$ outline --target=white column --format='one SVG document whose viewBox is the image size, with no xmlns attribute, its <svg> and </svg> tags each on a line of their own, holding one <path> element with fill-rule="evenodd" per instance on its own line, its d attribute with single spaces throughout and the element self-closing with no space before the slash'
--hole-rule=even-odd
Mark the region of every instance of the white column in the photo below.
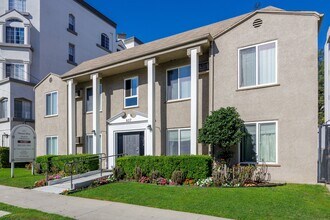
<svg viewBox="0 0 330 220">
<path fill-rule="evenodd" d="M 75 97 L 75 90 L 76 84 L 72 78 L 71 80 L 67 81 L 68 87 L 68 154 L 76 154 L 76 117 L 75 112 L 76 114 L 75 106 L 76 108 Z"/>
<path fill-rule="evenodd" d="M 144 61 L 146 66 L 147 66 L 148 78 L 148 127 L 146 131 L 147 141 L 147 143 L 145 153 L 147 155 L 154 155 L 155 141 L 155 68 L 156 62 L 155 58 Z"/>
<path fill-rule="evenodd" d="M 93 90 L 93 154 L 96 154 L 97 152 L 97 147 L 100 147 L 100 96 L 99 91 L 100 81 L 99 74 L 97 73 L 91 75 Z"/>
<path fill-rule="evenodd" d="M 24 62 L 24 79 L 26 82 L 30 82 L 30 66 L 29 62 Z"/>
<path fill-rule="evenodd" d="M 187 53 L 191 60 L 191 155 L 195 155 L 197 154 L 197 150 L 198 142 L 197 144 L 198 130 L 198 88 L 199 68 L 199 56 L 201 52 L 201 47 L 198 47 L 194 48 L 188 49 Z"/>
<path fill-rule="evenodd" d="M 324 47 L 324 84 L 325 82 L 324 89 L 324 101 L 325 101 L 324 105 L 325 109 L 324 108 L 325 116 L 325 122 L 328 123 L 329 118 L 330 120 L 329 106 L 329 70 L 329 43 L 326 42 L 325 46 Z M 328 40 L 327 38 L 326 41 Z"/>
<path fill-rule="evenodd" d="M 5 77 L 6 79 L 5 66 L 5 61 L 4 60 L 0 60 L 0 80 L 4 79 Z"/>
<path fill-rule="evenodd" d="M 30 26 L 29 25 L 25 25 L 24 28 L 24 44 L 26 44 L 26 45 L 30 44 Z"/>
<path fill-rule="evenodd" d="M 6 39 L 4 38 L 6 38 L 5 33 L 5 23 L 4 22 L 0 22 L 0 43 L 5 43 Z"/>
</svg>

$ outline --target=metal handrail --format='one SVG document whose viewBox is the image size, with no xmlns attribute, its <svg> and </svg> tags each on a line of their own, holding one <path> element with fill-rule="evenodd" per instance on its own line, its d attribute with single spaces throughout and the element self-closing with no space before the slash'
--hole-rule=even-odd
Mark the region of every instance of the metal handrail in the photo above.
<svg viewBox="0 0 330 220">
<path fill-rule="evenodd" d="M 70 179 L 71 191 L 73 188 L 73 167 L 75 166 L 77 170 L 79 164 L 88 161 L 99 160 L 99 166 L 101 178 L 103 173 L 102 163 L 104 159 L 107 159 L 113 157 L 119 157 L 129 155 L 127 154 L 115 154 L 117 155 L 101 156 L 99 158 L 95 158 L 85 159 L 77 161 L 72 161 L 65 163 L 64 168 L 65 169 L 69 166 L 71 167 L 70 171 Z M 104 153 L 100 153 L 102 154 L 97 154 L 100 155 L 107 155 Z"/>
</svg>

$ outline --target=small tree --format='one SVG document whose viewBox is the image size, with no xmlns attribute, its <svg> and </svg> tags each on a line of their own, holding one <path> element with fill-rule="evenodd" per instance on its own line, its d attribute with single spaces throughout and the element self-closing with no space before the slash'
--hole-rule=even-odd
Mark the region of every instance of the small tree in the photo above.
<svg viewBox="0 0 330 220">
<path fill-rule="evenodd" d="M 220 148 L 220 159 L 224 159 L 228 165 L 233 154 L 231 148 L 239 143 L 244 134 L 243 127 L 244 129 L 244 123 L 235 107 L 226 107 L 212 112 L 212 114 L 208 116 L 203 124 L 203 127 L 199 131 L 198 142 L 211 145 L 213 149 L 216 147 Z M 214 158 L 216 156 L 212 153 Z"/>
</svg>

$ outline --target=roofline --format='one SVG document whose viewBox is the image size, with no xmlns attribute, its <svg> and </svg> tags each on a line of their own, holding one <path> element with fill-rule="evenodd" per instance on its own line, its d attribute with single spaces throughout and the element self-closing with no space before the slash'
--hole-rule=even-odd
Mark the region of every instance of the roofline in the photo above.
<svg viewBox="0 0 330 220">
<path fill-rule="evenodd" d="M 45 81 L 48 77 L 52 75 L 57 77 L 61 78 L 60 75 L 54 73 L 50 73 L 48 74 L 34 86 L 33 89 L 34 90 Z"/>
<path fill-rule="evenodd" d="M 162 52 L 167 51 L 186 46 L 187 44 L 190 48 L 190 44 L 198 43 L 201 44 L 200 42 L 203 41 L 202 43 L 213 41 L 213 39 L 211 35 L 210 34 L 206 34 L 198 37 L 189 41 L 179 44 L 173 46 L 165 47 L 155 51 L 153 51 L 139 55 L 122 60 L 115 63 L 103 65 L 94 69 L 78 72 L 67 76 L 63 75 L 60 77 L 64 80 L 67 80 L 75 78 L 77 76 L 81 75 L 81 76 L 101 71 L 108 68 L 112 66 L 118 66 L 118 64 L 129 62 L 132 62 L 140 60 L 144 60 L 149 58 L 153 56 L 159 56 Z M 193 45 L 191 46 L 195 46 L 197 45 Z M 121 52 L 116 52 L 119 53 Z"/>
<path fill-rule="evenodd" d="M 32 27 L 32 24 L 30 19 L 29 19 L 23 14 L 15 9 L 11 9 L 13 10 L 5 11 L 7 12 L 1 15 L 0 14 L 0 18 L 4 16 L 13 12 L 16 12 L 27 20 Z"/>
<path fill-rule="evenodd" d="M 131 37 L 130 37 L 124 40 L 126 42 L 124 43 L 130 42 L 134 42 L 134 41 L 138 43 L 139 44 L 144 44 L 141 40 L 134 36 L 133 36 Z"/>
<path fill-rule="evenodd" d="M 112 20 L 105 15 L 89 4 L 83 0 L 73 0 L 77 3 L 95 15 L 101 19 L 115 28 L 117 28 L 117 24 Z"/>
</svg>

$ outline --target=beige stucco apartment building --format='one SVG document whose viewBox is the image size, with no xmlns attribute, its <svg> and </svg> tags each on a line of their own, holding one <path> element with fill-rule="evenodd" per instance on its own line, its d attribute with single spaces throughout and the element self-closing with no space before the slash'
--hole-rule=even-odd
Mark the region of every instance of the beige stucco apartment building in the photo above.
<svg viewBox="0 0 330 220">
<path fill-rule="evenodd" d="M 222 107 L 235 106 L 246 124 L 246 128 L 253 138 L 244 140 L 235 150 L 234 163 L 267 163 L 273 181 L 308 183 L 317 183 L 317 107 L 318 93 L 317 70 L 317 40 L 319 27 L 322 16 L 316 12 L 302 11 L 285 11 L 271 6 L 263 9 L 152 42 L 85 62 L 63 75 L 50 74 L 35 87 L 36 99 L 37 155 L 52 154 L 98 153 L 110 155 L 125 153 L 133 155 L 159 155 L 208 154 L 208 147 L 197 143 L 198 130 L 207 116 L 213 111 Z M 108 166 L 113 166 L 115 161 L 112 157 L 108 162 Z"/>
</svg>

